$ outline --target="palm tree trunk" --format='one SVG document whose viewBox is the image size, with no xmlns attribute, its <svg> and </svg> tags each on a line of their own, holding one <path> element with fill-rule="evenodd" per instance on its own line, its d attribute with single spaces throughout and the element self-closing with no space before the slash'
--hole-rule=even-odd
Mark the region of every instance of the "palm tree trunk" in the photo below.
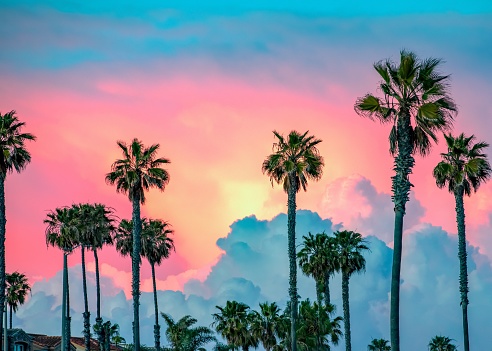
<svg viewBox="0 0 492 351">
<path fill-rule="evenodd" d="M 10 309 L 10 322 L 9 320 L 10 324 L 10 329 L 12 329 L 12 322 L 13 310 L 13 306 L 11 305 L 9 305 Z"/>
<path fill-rule="evenodd" d="M 295 236 L 296 214 L 296 194 L 297 192 L 295 175 L 289 174 L 289 178 L 290 186 L 288 190 L 288 245 L 289 267 L 289 292 L 291 304 L 291 351 L 297 351 L 297 347 L 296 328 L 298 299 L 297 294 L 297 268 L 296 255 Z"/>
<path fill-rule="evenodd" d="M 392 190 L 393 194 L 392 199 L 395 205 L 394 248 L 392 268 L 390 312 L 390 324 L 391 346 L 391 351 L 400 351 L 399 314 L 400 282 L 401 266 L 402 248 L 403 220 L 405 213 L 405 208 L 408 201 L 411 184 L 409 180 L 409 175 L 412 171 L 414 163 L 414 159 L 412 155 L 413 147 L 413 143 L 411 133 L 410 114 L 406 111 L 402 111 L 398 117 L 397 126 L 397 131 L 398 153 L 395 159 L 394 166 L 395 176 L 392 177 Z"/>
<path fill-rule="evenodd" d="M 321 324 L 320 315 L 322 307 L 322 294 L 323 282 L 318 280 L 316 282 L 316 291 L 318 308 L 317 313 L 317 324 L 316 335 L 317 339 L 316 346 L 317 351 L 320 351 L 321 340 L 320 335 Z"/>
<path fill-rule="evenodd" d="M 350 321 L 349 298 L 349 274 L 345 272 L 342 272 L 342 293 L 343 307 L 344 319 L 345 341 L 345 347 L 346 351 L 351 351 L 351 340 Z"/>
<path fill-rule="evenodd" d="M 63 252 L 63 267 L 62 300 L 62 328 L 61 347 L 61 351 L 66 351 L 66 345 L 67 337 L 66 339 L 67 331 L 67 303 L 68 281 L 68 266 L 67 262 L 68 260 L 67 256 L 68 256 L 66 252 Z"/>
<path fill-rule="evenodd" d="M 86 273 L 85 260 L 85 247 L 82 244 L 81 247 L 82 258 L 81 258 L 83 285 L 84 307 L 83 319 L 84 329 L 84 335 L 85 351 L 90 351 L 90 313 L 88 308 L 87 285 Z"/>
<path fill-rule="evenodd" d="M 5 297 L 6 285 L 6 279 L 5 256 L 5 249 L 6 227 L 6 221 L 5 198 L 5 175 L 0 170 L 0 306 L 5 306 L 5 302 L 6 296 Z M 0 341 L 4 337 L 6 338 L 7 336 L 3 336 L 3 328 L 0 328 Z"/>
<path fill-rule="evenodd" d="M 67 267 L 66 274 L 66 285 L 67 289 L 66 292 L 66 303 L 67 301 L 66 309 L 67 313 L 66 322 L 66 344 L 65 342 L 66 351 L 71 351 L 71 326 L 70 305 L 70 297 L 69 288 L 68 273 L 68 269 Z"/>
<path fill-rule="evenodd" d="M 133 335 L 134 351 L 140 351 L 140 339 L 139 316 L 139 301 L 140 291 L 139 287 L 140 283 L 140 263 L 141 229 L 140 206 L 140 197 L 137 191 L 135 193 L 132 204 L 133 209 L 132 213 L 133 229 L 132 269 L 132 285 L 133 307 L 134 316 L 133 327 Z"/>
<path fill-rule="evenodd" d="M 99 265 L 98 258 L 97 249 L 93 248 L 95 263 L 96 287 L 96 310 L 97 308 L 96 314 L 97 312 L 96 323 L 98 332 L 97 333 L 99 347 L 100 351 L 104 350 L 103 349 L 103 343 L 104 343 L 102 331 L 101 305 L 100 300 L 101 302 L 100 293 L 100 284 Z"/>
<path fill-rule="evenodd" d="M 151 262 L 152 276 L 153 288 L 154 298 L 155 318 L 154 333 L 155 343 L 155 347 L 156 351 L 160 351 L 160 326 L 158 322 L 158 309 L 157 294 L 156 287 L 155 270 L 155 266 L 153 262 Z"/>
<path fill-rule="evenodd" d="M 459 286 L 460 292 L 460 303 L 462 308 L 462 312 L 464 340 L 464 350 L 469 351 L 468 314 L 467 316 L 468 296 L 467 260 L 466 243 L 465 221 L 464 204 L 463 198 L 464 194 L 464 190 L 462 185 L 459 185 L 455 191 L 456 210 L 458 233 L 458 254 L 460 266 Z"/>
<path fill-rule="evenodd" d="M 330 273 L 326 273 L 324 285 L 324 286 L 325 306 L 328 307 L 331 303 L 330 296 L 329 281 L 330 277 Z"/>
</svg>

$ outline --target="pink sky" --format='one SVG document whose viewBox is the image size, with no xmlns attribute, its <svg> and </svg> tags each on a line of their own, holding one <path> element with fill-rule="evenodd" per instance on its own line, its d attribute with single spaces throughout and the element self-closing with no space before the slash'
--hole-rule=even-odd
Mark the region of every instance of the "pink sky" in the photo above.
<svg viewBox="0 0 492 351">
<path fill-rule="evenodd" d="M 263 81 L 261 85 L 227 76 L 214 69 L 196 79 L 183 73 L 169 78 L 142 72 L 132 74 L 124 78 L 90 70 L 86 72 L 61 74 L 51 79 L 43 75 L 28 81 L 6 77 L 8 89 L 2 89 L 2 106 L 17 110 L 19 118 L 27 123 L 26 130 L 35 134 L 39 140 L 29 145 L 33 161 L 22 174 L 9 176 L 7 183 L 7 269 L 25 272 L 32 280 L 53 276 L 61 267 L 61 255 L 55 248 L 45 249 L 43 220 L 50 209 L 79 202 L 101 202 L 116 209 L 119 218 L 130 218 L 131 205 L 125 196 L 116 193 L 114 188 L 105 184 L 104 177 L 113 161 L 119 157 L 116 140 L 128 141 L 137 136 L 146 144 L 157 143 L 161 145 L 160 154 L 172 161 L 168 169 L 172 179 L 164 193 L 150 191 L 143 215 L 170 221 L 174 228 L 177 253 L 158 270 L 160 280 L 191 270 L 205 269 L 215 262 L 220 252 L 214 242 L 228 233 L 228 226 L 237 219 L 253 214 L 266 220 L 285 210 L 286 196 L 278 186 L 272 188 L 267 177 L 261 173 L 261 161 L 271 150 L 273 139 L 272 129 L 287 134 L 290 130 L 309 131 L 324 140 L 319 149 L 325 160 L 324 176 L 320 182 L 310 184 L 308 192 L 298 195 L 298 207 L 318 211 L 325 188 L 337 178 L 359 174 L 370 180 L 379 192 L 389 193 L 392 160 L 387 151 L 388 127 L 357 117 L 352 107 L 356 97 L 375 85 L 376 77 L 359 89 L 327 81 L 318 92 L 292 88 L 272 81 Z M 426 210 L 424 220 L 455 233 L 453 197 L 445 191 L 436 189 L 431 173 L 444 146 L 440 144 L 427 159 L 418 158 L 412 179 L 415 186 L 415 196 Z M 466 203 L 469 238 L 472 243 L 479 244 L 474 228 L 488 223 L 488 214 L 492 206 L 487 200 L 492 191 L 492 186 L 487 184 Z M 122 272 L 131 270 L 129 260 L 120 258 L 113 248 L 106 248 L 101 259 Z M 364 207 L 352 206 L 351 211 L 364 213 Z M 143 280 L 149 277 L 149 269 L 144 265 Z M 79 262 L 78 253 L 69 264 Z M 456 122 L 457 129 L 462 125 L 460 116 Z M 148 284 L 143 284 L 143 290 L 151 289 Z"/>
</svg>

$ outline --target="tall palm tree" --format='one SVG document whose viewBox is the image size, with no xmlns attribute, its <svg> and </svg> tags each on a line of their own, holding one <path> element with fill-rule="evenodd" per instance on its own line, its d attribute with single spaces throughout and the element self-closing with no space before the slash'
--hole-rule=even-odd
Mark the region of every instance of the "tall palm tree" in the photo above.
<svg viewBox="0 0 492 351">
<path fill-rule="evenodd" d="M 204 345 L 208 344 L 209 342 L 216 341 L 216 339 L 212 330 L 206 327 L 198 326 L 200 327 L 191 327 L 198 321 L 187 314 L 176 322 L 169 314 L 161 313 L 167 325 L 166 333 L 165 334 L 171 346 L 167 348 L 163 348 L 167 351 L 205 351 Z"/>
<path fill-rule="evenodd" d="M 273 153 L 267 156 L 262 165 L 262 171 L 268 175 L 272 184 L 275 182 L 279 184 L 282 183 L 284 191 L 288 194 L 288 244 L 289 266 L 289 292 L 292 309 L 291 310 L 291 343 L 292 351 L 296 351 L 296 334 L 297 306 L 297 271 L 295 237 L 296 205 L 296 194 L 302 189 L 307 191 L 308 180 L 319 180 L 322 175 L 322 169 L 324 165 L 323 159 L 316 146 L 322 141 L 312 136 L 308 136 L 308 131 L 302 134 L 296 131 L 291 131 L 286 139 L 278 132 L 272 131 L 277 139 L 273 146 Z"/>
<path fill-rule="evenodd" d="M 65 208 L 58 208 L 48 213 L 44 222 L 47 226 L 45 234 L 47 246 L 57 247 L 63 251 L 63 267 L 62 302 L 62 330 L 61 351 L 70 351 L 70 307 L 69 298 L 68 275 L 68 256 L 78 245 L 79 226 L 76 214 L 73 208 L 63 207 Z"/>
<path fill-rule="evenodd" d="M 168 236 L 175 232 L 170 228 L 170 223 L 157 219 L 151 219 L 149 220 L 143 221 L 142 236 L 142 248 L 143 254 L 147 259 L 151 266 L 154 299 L 155 319 L 154 331 L 155 347 L 157 351 L 160 351 L 160 326 L 158 322 L 158 309 L 157 294 L 155 272 L 155 265 L 160 265 L 163 259 L 167 259 L 172 251 L 170 250 L 175 250 L 173 239 Z"/>
<path fill-rule="evenodd" d="M 449 192 L 453 193 L 455 198 L 459 245 L 458 246 L 459 251 L 458 255 L 460 263 L 460 274 L 459 278 L 463 325 L 465 351 L 469 350 L 468 320 L 467 307 L 469 302 L 468 295 L 467 260 L 465 223 L 464 202 L 464 195 L 470 196 L 473 191 L 477 191 L 480 185 L 491 177 L 492 171 L 486 155 L 482 151 L 490 145 L 484 142 L 478 142 L 474 144 L 475 137 L 472 135 L 468 137 L 462 133 L 458 137 L 454 137 L 450 134 L 445 136 L 449 152 L 441 154 L 443 159 L 434 169 L 433 173 L 438 187 L 442 188 L 447 185 Z"/>
<path fill-rule="evenodd" d="M 392 269 L 390 312 L 391 346 L 393 351 L 400 351 L 399 326 L 399 302 L 403 223 L 411 185 L 409 178 L 415 162 L 413 155 L 417 153 L 425 156 L 430 152 L 431 140 L 437 143 L 437 132 L 446 130 L 450 127 L 456 107 L 448 93 L 448 80 L 449 76 L 440 74 L 438 70 L 441 60 L 432 58 L 420 60 L 414 53 L 403 50 L 400 54 L 400 63 L 396 64 L 390 59 L 373 64 L 375 69 L 382 79 L 378 86 L 383 94 L 383 98 L 368 94 L 358 99 L 355 104 L 355 111 L 361 116 L 376 119 L 383 123 L 392 123 L 392 128 L 389 137 L 391 155 L 395 156 L 394 165 L 395 174 L 392 178 L 392 189 L 395 214 L 394 237 L 394 249 Z"/>
<path fill-rule="evenodd" d="M 368 346 L 368 351 L 391 351 L 391 346 L 389 345 L 389 341 L 381 338 L 379 339 L 373 339 L 369 345 Z"/>
<path fill-rule="evenodd" d="M 91 213 L 88 219 L 91 224 L 92 231 L 90 245 L 94 254 L 95 266 L 96 288 L 96 325 L 98 325 L 98 330 L 102 330 L 103 321 L 101 317 L 101 296 L 99 267 L 99 263 L 97 251 L 101 249 L 105 245 L 113 245 L 113 236 L 116 229 L 114 223 L 115 221 L 113 209 L 102 204 L 95 204 L 91 205 L 90 212 Z M 101 346 L 104 342 L 102 336 L 103 335 L 97 334 L 99 343 Z"/>
<path fill-rule="evenodd" d="M 35 141 L 35 136 L 29 133 L 21 133 L 25 123 L 18 120 L 15 111 L 11 111 L 2 115 L 0 112 L 0 306 L 5 306 L 6 290 L 5 246 L 6 230 L 5 195 L 5 180 L 8 173 L 12 173 L 14 170 L 19 173 L 24 169 L 31 160 L 31 156 L 25 146 L 25 141 Z M 0 328 L 0 341 L 3 337 L 3 328 Z"/>
<path fill-rule="evenodd" d="M 12 329 L 12 316 L 17 310 L 20 305 L 24 304 L 27 293 L 31 291 L 31 288 L 25 275 L 16 271 L 11 274 L 7 273 L 6 276 L 7 292 L 6 296 L 7 300 L 10 310 L 10 329 Z"/>
<path fill-rule="evenodd" d="M 281 316 L 281 311 L 275 302 L 269 304 L 266 302 L 264 303 L 260 303 L 260 312 L 256 311 L 252 311 L 249 316 L 250 320 L 250 331 L 253 337 L 261 342 L 266 351 L 271 351 L 277 344 L 282 334 L 283 320 Z"/>
<path fill-rule="evenodd" d="M 81 250 L 81 262 L 84 306 L 83 319 L 84 330 L 83 328 L 85 351 L 90 351 L 91 334 L 90 329 L 90 315 L 88 303 L 87 284 L 85 254 L 86 248 L 90 247 L 93 241 L 93 233 L 91 220 L 92 212 L 91 214 L 92 208 L 90 204 L 73 204 L 72 208 L 77 217 L 78 229 L 78 240 Z"/>
<path fill-rule="evenodd" d="M 457 347 L 453 344 L 452 345 L 452 341 L 453 340 L 448 337 L 440 336 L 435 336 L 430 342 L 428 346 L 429 347 L 429 351 L 456 351 Z"/>
<path fill-rule="evenodd" d="M 235 301 L 227 301 L 225 307 L 217 306 L 215 307 L 221 312 L 212 314 L 214 321 L 211 326 L 227 341 L 229 345 L 233 345 L 234 349 L 235 350 L 241 347 L 243 351 L 247 351 L 252 346 L 256 347 L 258 343 L 250 332 L 249 327 L 250 322 L 248 315 L 249 306 L 243 303 Z"/>
<path fill-rule="evenodd" d="M 346 351 L 351 351 L 350 311 L 349 306 L 349 279 L 352 274 L 358 272 L 365 270 L 365 259 L 362 252 L 369 249 L 361 234 L 351 231 L 343 231 L 338 231 L 334 233 L 334 238 L 337 248 L 337 254 L 338 266 L 342 274 L 342 294 L 344 318 L 345 339 Z"/>
<path fill-rule="evenodd" d="M 81 262 L 83 283 L 84 307 L 83 320 L 84 318 L 84 332 L 85 350 L 89 351 L 91 343 L 90 322 L 90 315 L 88 303 L 85 255 L 86 250 L 92 250 L 95 258 L 96 278 L 96 295 L 97 313 L 96 322 L 99 327 L 94 330 L 102 331 L 102 319 L 100 315 L 100 289 L 99 268 L 97 252 L 104 244 L 110 244 L 112 241 L 112 233 L 114 230 L 113 210 L 102 204 L 91 204 L 87 203 L 83 204 L 72 205 L 74 211 L 78 213 L 79 231 L 79 240 L 81 248 L 82 260 Z M 104 342 L 101 334 L 97 334 L 100 347 L 102 349 Z"/>
<path fill-rule="evenodd" d="M 139 351 L 140 345 L 139 302 L 140 291 L 139 287 L 140 281 L 140 238 L 142 228 L 140 214 L 140 205 L 145 203 L 145 192 L 154 187 L 162 191 L 169 182 L 169 174 L 162 166 L 170 163 L 169 159 L 157 157 L 157 153 L 159 149 L 159 144 L 154 144 L 149 147 L 145 147 L 142 142 L 135 138 L 129 145 L 119 140 L 117 143 L 123 154 L 123 158 L 115 161 L 111 167 L 111 172 L 106 175 L 106 182 L 112 185 L 116 184 L 116 190 L 128 195 L 129 200 L 132 202 L 133 240 L 132 271 L 132 289 L 134 318 L 133 325 L 133 337 L 134 351 Z"/>
</svg>

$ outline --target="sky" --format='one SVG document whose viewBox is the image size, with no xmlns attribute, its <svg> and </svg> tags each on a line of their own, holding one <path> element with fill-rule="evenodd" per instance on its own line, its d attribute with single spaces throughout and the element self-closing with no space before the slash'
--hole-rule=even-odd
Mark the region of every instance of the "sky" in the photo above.
<svg viewBox="0 0 492 351">
<path fill-rule="evenodd" d="M 115 159 L 121 157 L 115 141 L 139 138 L 145 145 L 160 144 L 159 155 L 170 159 L 170 182 L 164 192 L 150 191 L 141 212 L 148 217 L 165 219 L 173 225 L 176 252 L 157 269 L 160 310 L 179 318 L 190 313 L 203 325 L 209 325 L 216 306 L 232 298 L 254 307 L 266 300 L 285 305 L 287 297 L 286 195 L 261 172 L 261 162 L 272 150 L 274 129 L 285 135 L 292 130 L 307 131 L 324 141 L 318 147 L 325 161 L 323 178 L 299 194 L 297 235 L 342 229 L 358 230 L 370 243 L 366 272 L 351 281 L 352 334 L 354 349 L 363 349 L 373 337 L 389 339 L 389 295 L 393 224 L 391 194 L 392 159 L 388 152 L 388 127 L 360 117 L 353 110 L 354 101 L 368 92 L 377 93 L 378 78 L 372 63 L 389 58 L 397 61 L 401 49 L 413 50 L 419 57 L 442 57 L 441 72 L 451 74 L 450 91 L 459 109 L 452 133 L 475 134 L 478 140 L 490 141 L 492 107 L 488 102 L 492 84 L 492 4 L 486 1 L 413 1 L 412 7 L 388 1 L 301 2 L 291 1 L 170 1 L 165 4 L 157 1 L 106 1 L 102 3 L 52 0 L 44 1 L 4 1 L 0 6 L 0 113 L 14 110 L 38 140 L 28 145 L 33 160 L 22 173 L 9 175 L 6 181 L 7 237 L 6 270 L 25 273 L 33 285 L 32 294 L 14 318 L 14 323 L 33 333 L 59 334 L 62 253 L 46 246 L 43 220 L 50 210 L 75 203 L 96 202 L 112 206 L 120 219 L 131 217 L 131 202 L 103 180 Z M 446 146 L 441 141 L 427 158 L 417 157 L 411 180 L 414 185 L 406 216 L 402 270 L 401 325 L 402 349 L 425 348 L 432 335 L 447 335 L 461 345 L 456 228 L 453 195 L 437 188 L 431 174 Z M 492 305 L 488 297 L 492 291 L 492 181 L 465 200 L 470 282 L 470 328 L 472 348 L 485 349 L 485 328 L 492 329 Z M 131 317 L 131 263 L 109 246 L 100 255 L 103 284 L 103 317 L 119 323 L 124 337 L 131 341 L 130 324 L 123 322 Z M 153 314 L 150 266 L 142 264 L 142 342 L 153 344 Z M 74 334 L 82 330 L 81 312 L 80 251 L 69 257 Z M 301 298 L 314 298 L 314 281 L 300 275 L 299 286 Z M 89 256 L 90 304 L 94 316 L 94 262 Z M 341 315 L 340 283 L 335 276 L 332 291 Z M 343 341 L 334 350 L 343 350 Z"/>
</svg>

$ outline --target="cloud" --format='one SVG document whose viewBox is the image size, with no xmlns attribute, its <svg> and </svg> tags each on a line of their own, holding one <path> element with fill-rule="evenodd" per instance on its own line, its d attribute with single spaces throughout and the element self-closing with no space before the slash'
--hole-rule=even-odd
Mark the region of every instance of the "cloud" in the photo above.
<svg viewBox="0 0 492 351">
<path fill-rule="evenodd" d="M 283 309 L 288 299 L 288 270 L 286 225 L 287 215 L 281 214 L 270 220 L 258 220 L 255 216 L 246 217 L 233 223 L 227 236 L 218 240 L 217 244 L 224 252 L 204 281 L 192 279 L 184 285 L 184 291 L 158 291 L 159 311 L 171 314 L 176 319 L 188 314 L 198 319 L 200 325 L 210 326 L 216 305 L 224 305 L 227 300 L 239 300 L 256 309 L 260 301 L 277 301 Z M 439 227 L 428 224 L 418 224 L 408 230 L 404 238 L 401 296 L 401 339 L 403 348 L 424 349 L 432 336 L 439 334 L 446 335 L 461 343 L 461 311 L 459 303 L 457 245 L 456 236 L 451 236 Z M 371 252 L 366 254 L 366 272 L 352 276 L 350 283 L 350 298 L 354 349 L 364 349 L 372 338 L 389 338 L 389 297 L 392 251 L 385 242 L 374 236 L 367 236 Z M 469 257 L 470 303 L 469 307 L 471 340 L 477 349 L 483 349 L 488 345 L 487 334 L 482 331 L 492 311 L 492 303 L 488 297 L 492 287 L 492 270 L 490 262 L 476 247 L 468 246 Z M 61 272 L 53 278 L 34 283 L 32 298 L 19 311 L 14 323 L 32 332 L 59 334 Z M 115 285 L 118 281 L 104 276 L 103 300 L 103 316 L 121 325 L 123 335 L 127 341 L 131 340 L 130 320 L 132 319 L 131 302 Z M 299 210 L 297 216 L 298 244 L 304 233 L 337 230 L 339 226 L 311 211 Z M 153 345 L 154 306 L 152 294 L 144 292 L 141 296 L 141 340 L 148 345 Z M 79 266 L 70 270 L 71 282 L 71 294 L 74 335 L 82 330 L 81 312 L 83 307 Z M 298 272 L 299 293 L 303 299 L 314 298 L 314 281 Z M 337 274 L 331 281 L 332 302 L 337 305 L 337 314 L 342 314 L 341 303 L 341 279 Z M 90 305 L 94 306 L 94 281 L 90 271 L 89 287 Z M 343 350 L 343 343 L 333 349 Z M 41 318 L 51 323 L 39 323 Z"/>
<path fill-rule="evenodd" d="M 328 184 L 322 198 L 320 206 L 320 214 L 324 217 L 332 218 L 341 222 L 344 227 L 350 230 L 356 230 L 366 235 L 373 235 L 381 239 L 387 243 L 392 243 L 393 239 L 394 206 L 389 194 L 378 191 L 374 186 L 369 179 L 359 175 L 352 175 L 347 177 L 339 178 Z M 425 210 L 421 203 L 415 199 L 414 193 L 410 192 L 410 200 L 407 204 L 405 219 L 405 228 L 410 228 L 419 222 L 424 214 Z"/>
</svg>

